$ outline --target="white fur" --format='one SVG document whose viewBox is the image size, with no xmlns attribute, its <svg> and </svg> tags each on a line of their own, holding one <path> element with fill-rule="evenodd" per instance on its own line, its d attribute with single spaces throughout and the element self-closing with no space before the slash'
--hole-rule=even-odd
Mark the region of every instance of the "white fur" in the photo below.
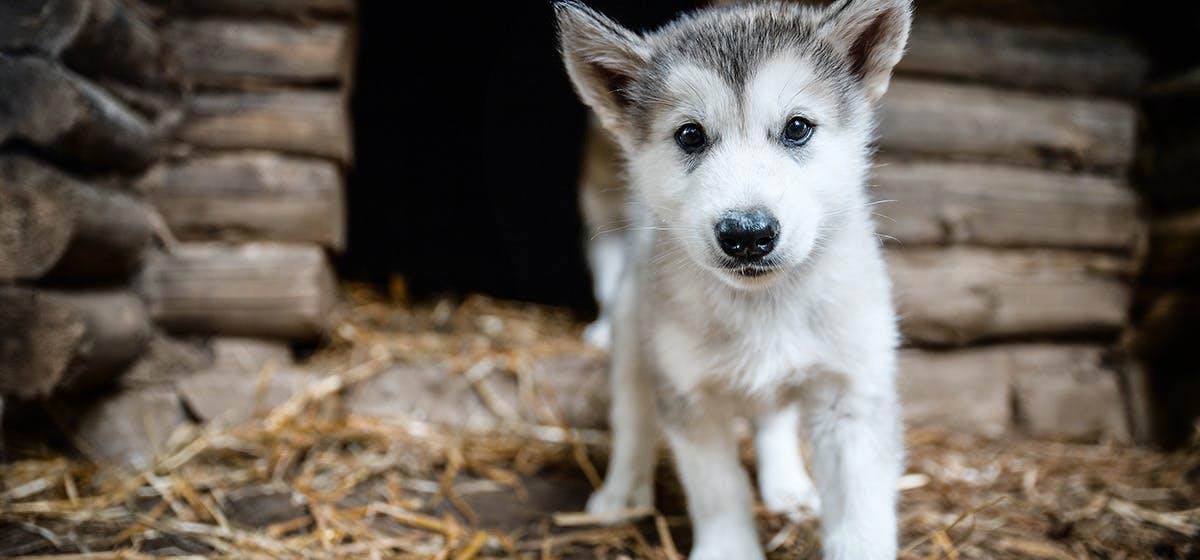
<svg viewBox="0 0 1200 560">
<path fill-rule="evenodd" d="M 830 10 L 830 16 L 778 7 L 744 7 L 711 20 L 732 24 L 752 16 L 805 18 L 816 30 L 853 43 L 857 33 L 885 33 L 871 36 L 859 90 L 822 80 L 814 62 L 797 50 L 782 49 L 758 60 L 737 92 L 723 68 L 707 66 L 681 55 L 659 77 L 662 86 L 643 122 L 632 122 L 616 89 L 621 74 L 649 61 L 663 37 L 631 35 L 581 7 L 568 5 L 560 11 L 565 60 L 576 87 L 613 133 L 625 153 L 633 227 L 628 229 L 631 245 L 614 302 L 612 363 L 613 447 L 605 483 L 588 502 L 589 512 L 604 512 L 650 503 L 657 433 L 662 425 L 687 496 L 695 537 L 690 559 L 754 559 L 764 557 L 752 516 L 753 491 L 738 456 L 734 422 L 738 416 L 754 419 L 759 485 L 765 506 L 778 511 L 820 510 L 826 560 L 895 558 L 896 552 L 896 497 L 903 452 L 894 376 L 897 336 L 890 285 L 871 220 L 865 188 L 872 124 L 868 107 L 886 87 L 890 66 L 899 56 L 869 48 L 902 48 L 907 32 L 908 4 L 901 0 L 868 0 Z M 781 224 L 772 256 L 778 267 L 764 276 L 747 277 L 726 266 L 712 227 L 724 213 L 752 207 L 767 208 Z M 672 138 L 675 130 L 686 123 L 700 123 L 712 141 L 692 168 Z M 817 124 L 811 140 L 800 149 L 782 144 L 778 131 L 797 114 Z M 813 481 L 807 477 L 799 449 L 799 421 L 803 419 L 813 446 Z M 886 16 L 884 28 L 863 24 Z"/>
</svg>

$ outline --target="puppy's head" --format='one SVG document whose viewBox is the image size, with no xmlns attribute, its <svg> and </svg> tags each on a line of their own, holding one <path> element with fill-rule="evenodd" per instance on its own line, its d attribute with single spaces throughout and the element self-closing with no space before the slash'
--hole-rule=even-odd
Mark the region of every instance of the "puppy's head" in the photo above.
<svg viewBox="0 0 1200 560">
<path fill-rule="evenodd" d="M 561 47 L 567 71 L 581 99 L 590 106 L 624 150 L 633 189 L 664 227 L 685 249 L 691 259 L 735 287 L 767 286 L 783 271 L 806 261 L 843 217 L 866 201 L 862 190 L 872 132 L 872 108 L 886 90 L 893 66 L 899 61 L 907 39 L 911 16 L 910 0 L 843 0 L 823 10 L 787 4 L 742 5 L 693 12 L 648 35 L 635 33 L 580 4 L 566 1 L 556 5 Z"/>
</svg>

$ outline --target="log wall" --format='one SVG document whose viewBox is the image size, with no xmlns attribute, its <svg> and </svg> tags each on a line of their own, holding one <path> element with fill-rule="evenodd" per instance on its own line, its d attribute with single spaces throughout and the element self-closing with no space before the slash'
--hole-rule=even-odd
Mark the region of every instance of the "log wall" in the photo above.
<svg viewBox="0 0 1200 560">
<path fill-rule="evenodd" d="M 885 239 L 904 340 L 900 379 L 909 423 L 941 425 L 989 434 L 1014 431 L 1038 437 L 1129 440 L 1140 420 L 1130 415 L 1129 364 L 1120 342 L 1128 328 L 1133 282 L 1146 233 L 1139 197 L 1130 185 L 1139 123 L 1135 96 L 1146 72 L 1147 58 L 1126 39 L 1080 30 L 972 18 L 969 13 L 952 16 L 918 14 L 909 48 L 882 103 L 878 164 L 872 176 L 878 226 Z"/>
<path fill-rule="evenodd" d="M 153 21 L 134 3 L 118 0 L 42 0 L 0 4 L 0 220 L 0 398 L 41 399 L 63 392 L 88 390 L 108 383 L 126 371 L 143 353 L 155 332 L 144 301 L 133 288 L 156 239 L 156 212 L 135 186 L 140 176 L 160 158 L 171 93 L 165 47 Z"/>
<path fill-rule="evenodd" d="M 42 399 L 108 384 L 161 350 L 163 340 L 236 335 L 287 343 L 319 341 L 325 335 L 337 291 L 329 255 L 345 247 L 344 170 L 352 154 L 346 104 L 355 42 L 352 0 L 275 1 L 151 0 L 32 0 L 0 3 L 0 201 L 0 397 Z"/>
</svg>

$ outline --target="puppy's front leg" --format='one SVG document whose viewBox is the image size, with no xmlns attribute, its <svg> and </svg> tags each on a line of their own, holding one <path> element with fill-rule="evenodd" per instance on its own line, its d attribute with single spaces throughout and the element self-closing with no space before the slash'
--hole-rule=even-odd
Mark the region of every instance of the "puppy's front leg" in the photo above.
<svg viewBox="0 0 1200 560">
<path fill-rule="evenodd" d="M 594 513 L 609 513 L 632 507 L 653 505 L 653 480 L 658 438 L 658 425 L 655 407 L 655 388 L 646 368 L 637 339 L 637 331 L 629 320 L 629 310 L 624 307 L 617 310 L 623 328 L 616 330 L 612 358 L 610 383 L 612 395 L 610 422 L 612 434 L 612 449 L 604 483 L 587 501 L 587 511 Z"/>
<path fill-rule="evenodd" d="M 897 524 L 896 505 L 898 481 L 902 466 L 902 430 L 894 391 L 885 382 L 865 389 L 868 383 L 851 379 L 813 391 L 806 407 L 814 450 L 814 476 L 821 500 L 824 556 L 825 560 L 870 560 L 895 559 L 897 552 Z"/>
<path fill-rule="evenodd" d="M 764 506 L 771 512 L 788 514 L 796 517 L 819 512 L 819 497 L 801 458 L 799 442 L 799 410 L 795 403 L 780 409 L 762 413 L 755 420 L 755 443 L 759 489 Z"/>
<path fill-rule="evenodd" d="M 764 558 L 753 520 L 753 500 L 748 476 L 739 461 L 737 441 L 731 426 L 731 417 L 705 407 L 703 415 L 690 416 L 684 421 L 672 421 L 666 431 L 685 492 L 694 535 L 694 543 L 689 560 L 752 560 Z"/>
</svg>

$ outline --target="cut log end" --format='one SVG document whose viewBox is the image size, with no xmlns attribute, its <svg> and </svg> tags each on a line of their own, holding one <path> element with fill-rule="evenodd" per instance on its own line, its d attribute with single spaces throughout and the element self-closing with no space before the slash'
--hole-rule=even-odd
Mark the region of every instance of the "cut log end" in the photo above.
<svg viewBox="0 0 1200 560">
<path fill-rule="evenodd" d="M 149 317 L 141 300 L 132 293 L 123 291 L 71 292 L 49 291 L 15 287 L 1 287 L 0 293 L 0 357 L 0 395 L 9 395 L 27 399 L 45 397 L 57 392 L 79 391 L 105 383 L 120 375 L 138 356 L 151 336 Z"/>
</svg>

